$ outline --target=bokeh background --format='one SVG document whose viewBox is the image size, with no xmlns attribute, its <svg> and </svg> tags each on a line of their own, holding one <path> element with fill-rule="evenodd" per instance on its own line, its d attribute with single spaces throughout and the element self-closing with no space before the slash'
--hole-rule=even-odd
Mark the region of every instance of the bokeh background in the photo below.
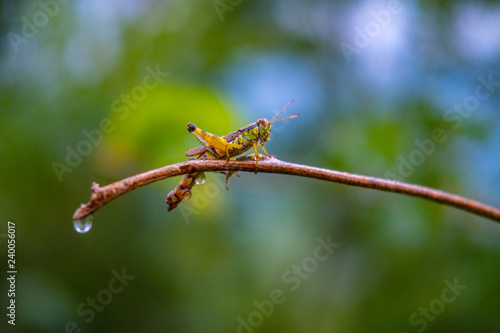
<svg viewBox="0 0 500 333">
<path fill-rule="evenodd" d="M 284 114 L 301 113 L 300 117 L 276 124 L 266 150 L 284 160 L 378 177 L 392 177 L 457 193 L 500 208 L 500 66 L 500 3 L 496 1 L 328 1 L 324 0 L 140 1 L 0 1 L 0 185 L 1 332 L 15 331 L 6 321 L 7 220 L 16 222 L 17 305 L 16 332 L 500 332 L 500 226 L 484 218 L 415 198 L 283 175 L 245 174 L 231 180 L 229 192 L 223 189 L 223 175 L 208 175 L 206 183 L 193 189 L 193 197 L 168 214 L 163 199 L 180 178 L 165 180 L 127 194 L 96 212 L 93 228 L 83 235 L 74 231 L 71 216 L 80 203 L 88 201 L 92 180 L 103 185 L 144 171 L 185 160 L 184 152 L 198 144 L 185 128 L 188 121 L 220 136 L 264 117 L 269 119 L 287 103 L 296 100 Z M 325 261 L 311 261 L 320 239 L 329 239 L 338 245 Z M 266 301 L 276 289 L 282 291 L 281 303 L 270 307 Z M 443 129 L 447 139 L 429 144 L 435 129 Z M 114 275 L 123 271 L 131 277 L 121 288 Z M 466 286 L 450 294 L 446 281 Z M 309 274 L 290 271 L 304 262 Z"/>
</svg>

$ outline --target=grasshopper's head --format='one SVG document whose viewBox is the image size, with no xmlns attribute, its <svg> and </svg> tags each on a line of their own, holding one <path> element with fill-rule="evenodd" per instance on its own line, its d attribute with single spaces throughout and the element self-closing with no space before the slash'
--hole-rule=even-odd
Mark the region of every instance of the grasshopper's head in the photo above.
<svg viewBox="0 0 500 333">
<path fill-rule="evenodd" d="M 271 122 L 268 120 L 264 118 L 262 119 L 258 119 L 257 124 L 258 122 L 259 132 L 259 137 L 263 144 L 269 140 L 271 131 Z"/>
<path fill-rule="evenodd" d="M 270 121 L 264 118 L 257 121 L 259 133 L 259 137 L 262 143 L 264 143 L 268 141 L 270 137 L 271 129 L 271 124 L 277 121 L 283 120 L 296 117 L 300 115 L 301 114 L 297 114 L 285 117 L 279 119 L 275 119 L 278 115 L 290 105 L 293 101 L 291 101 L 276 114 Z"/>
</svg>

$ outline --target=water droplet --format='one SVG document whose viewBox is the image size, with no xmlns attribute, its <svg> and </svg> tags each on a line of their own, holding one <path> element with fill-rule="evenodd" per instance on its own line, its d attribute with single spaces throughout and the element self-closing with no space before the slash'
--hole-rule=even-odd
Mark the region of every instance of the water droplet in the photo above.
<svg viewBox="0 0 500 333">
<path fill-rule="evenodd" d="M 195 181 L 197 185 L 201 185 L 205 183 L 206 179 L 205 173 L 201 173 L 196 179 Z"/>
<path fill-rule="evenodd" d="M 73 220 L 74 228 L 78 233 L 85 233 L 89 231 L 92 227 L 93 219 L 93 215 L 90 215 L 80 220 Z"/>
<path fill-rule="evenodd" d="M 185 191 L 183 195 L 183 199 L 186 199 L 187 200 L 191 198 L 191 192 L 189 191 Z"/>
</svg>

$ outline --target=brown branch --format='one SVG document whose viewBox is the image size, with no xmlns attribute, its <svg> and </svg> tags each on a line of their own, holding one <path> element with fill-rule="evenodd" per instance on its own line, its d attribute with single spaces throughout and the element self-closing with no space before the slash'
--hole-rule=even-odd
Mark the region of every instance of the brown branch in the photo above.
<svg viewBox="0 0 500 333">
<path fill-rule="evenodd" d="M 96 183 L 91 186 L 92 194 L 89 202 L 80 206 L 73 215 L 73 220 L 81 219 L 93 213 L 110 201 L 132 190 L 159 180 L 189 173 L 219 171 L 237 171 L 275 173 L 286 174 L 319 179 L 355 186 L 405 194 L 430 200 L 457 208 L 500 222 L 500 209 L 495 208 L 463 197 L 427 187 L 390 180 L 353 174 L 291 163 L 278 160 L 274 158 L 267 158 L 260 161 L 257 167 L 254 161 L 197 160 L 192 160 L 167 166 L 139 174 L 113 183 L 103 187 Z"/>
</svg>

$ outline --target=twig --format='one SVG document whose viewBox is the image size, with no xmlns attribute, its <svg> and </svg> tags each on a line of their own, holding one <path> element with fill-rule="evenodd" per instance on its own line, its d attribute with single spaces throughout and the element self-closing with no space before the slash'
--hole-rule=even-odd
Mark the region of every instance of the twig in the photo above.
<svg viewBox="0 0 500 333">
<path fill-rule="evenodd" d="M 80 206 L 73 215 L 73 220 L 79 220 L 93 213 L 110 201 L 132 190 L 159 180 L 189 173 L 219 171 L 242 171 L 286 174 L 319 179 L 361 187 L 400 193 L 423 198 L 451 206 L 500 222 L 500 209 L 495 208 L 463 197 L 427 187 L 397 181 L 359 175 L 291 163 L 278 160 L 274 158 L 267 158 L 260 161 L 257 167 L 254 161 L 197 160 L 193 160 L 166 166 L 139 174 L 113 183 L 103 187 L 96 183 L 91 186 L 92 194 L 89 202 Z"/>
</svg>

